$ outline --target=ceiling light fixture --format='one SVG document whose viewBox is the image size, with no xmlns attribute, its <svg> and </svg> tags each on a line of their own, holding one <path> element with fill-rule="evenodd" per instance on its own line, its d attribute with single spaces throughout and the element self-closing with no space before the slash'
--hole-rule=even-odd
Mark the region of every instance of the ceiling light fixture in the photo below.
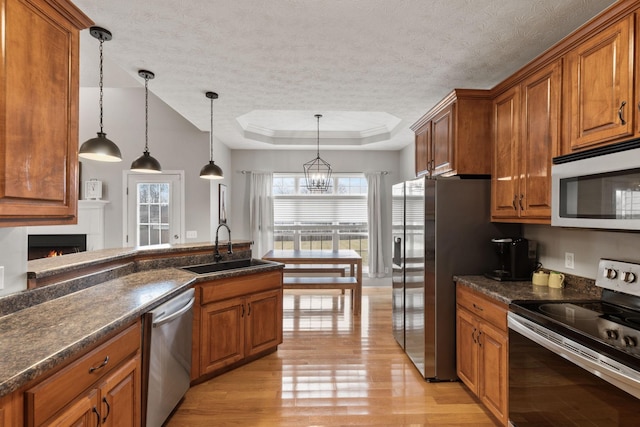
<svg viewBox="0 0 640 427">
<path fill-rule="evenodd" d="M 321 114 L 316 114 L 317 122 L 317 157 L 311 161 L 308 162 L 303 165 L 306 184 L 306 188 L 311 192 L 327 192 L 331 184 L 331 174 L 332 170 L 329 163 L 320 158 L 319 151 L 320 138 L 319 135 L 319 121 L 322 116 Z"/>
<path fill-rule="evenodd" d="M 200 177 L 204 179 L 214 180 L 223 178 L 223 172 L 221 168 L 214 163 L 213 156 L 213 103 L 214 99 L 218 99 L 218 94 L 214 92 L 206 92 L 206 97 L 210 99 L 211 107 L 211 111 L 210 140 L 209 144 L 210 152 L 210 158 L 209 163 L 202 168 L 200 172 Z"/>
<path fill-rule="evenodd" d="M 99 49 L 99 88 L 100 130 L 97 134 L 97 137 L 89 139 L 82 144 L 78 153 L 79 157 L 92 160 L 107 162 L 120 162 L 122 159 L 121 152 L 115 143 L 106 138 L 106 133 L 103 132 L 103 43 L 112 39 L 112 32 L 100 27 L 94 26 L 90 28 L 90 34 L 100 42 Z"/>
<path fill-rule="evenodd" d="M 145 79 L 145 149 L 142 155 L 131 164 L 131 171 L 146 173 L 161 173 L 161 168 L 160 163 L 150 155 L 148 147 L 148 81 L 154 78 L 155 76 L 153 72 L 145 70 L 139 70 L 138 74 Z"/>
</svg>

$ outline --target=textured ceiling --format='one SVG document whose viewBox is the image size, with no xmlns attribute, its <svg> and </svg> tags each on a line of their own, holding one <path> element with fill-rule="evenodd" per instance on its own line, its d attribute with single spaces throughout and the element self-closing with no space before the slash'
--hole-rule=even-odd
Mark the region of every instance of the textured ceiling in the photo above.
<svg viewBox="0 0 640 427">
<path fill-rule="evenodd" d="M 155 72 L 156 78 L 149 83 L 149 90 L 204 132 L 210 129 L 210 104 L 204 93 L 211 89 L 221 96 L 214 103 L 214 135 L 231 148 L 315 148 L 316 113 L 324 114 L 320 122 L 321 148 L 397 150 L 414 140 L 409 126 L 453 88 L 491 88 L 608 6 L 613 0 L 190 0 L 74 0 L 75 4 L 99 25 L 111 30 L 114 39 L 104 44 L 106 86 L 142 86 L 144 82 L 136 73 L 140 68 Z M 97 86 L 98 43 L 85 29 L 81 36 L 81 86 Z"/>
</svg>

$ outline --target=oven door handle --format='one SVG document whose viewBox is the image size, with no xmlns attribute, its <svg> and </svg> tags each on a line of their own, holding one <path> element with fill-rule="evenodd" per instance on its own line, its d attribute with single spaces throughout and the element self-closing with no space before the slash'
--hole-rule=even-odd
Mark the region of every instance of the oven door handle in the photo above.
<svg viewBox="0 0 640 427">
<path fill-rule="evenodd" d="M 622 365 L 615 361 L 562 336 L 509 311 L 508 316 L 508 328 L 568 360 L 576 365 L 601 378 L 640 399 L 640 373 Z M 530 325 L 553 339 L 548 338 L 534 331 L 526 325 Z"/>
</svg>

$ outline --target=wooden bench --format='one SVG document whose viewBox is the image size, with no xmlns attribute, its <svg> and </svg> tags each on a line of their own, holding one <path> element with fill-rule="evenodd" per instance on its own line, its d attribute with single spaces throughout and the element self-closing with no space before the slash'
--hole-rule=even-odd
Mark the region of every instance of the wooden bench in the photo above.
<svg viewBox="0 0 640 427">
<path fill-rule="evenodd" d="M 337 274 L 343 278 L 346 274 L 346 270 L 348 267 L 336 265 L 323 265 L 301 264 L 287 264 L 284 269 L 284 273 L 302 273 L 306 274 L 311 273 L 324 273 Z"/>
<path fill-rule="evenodd" d="M 290 274 L 336 274 L 342 277 L 346 277 L 346 271 L 348 267 L 336 265 L 323 265 L 301 264 L 287 264 L 283 271 L 285 275 Z M 345 289 L 342 289 L 342 294 L 345 294 Z"/>
<path fill-rule="evenodd" d="M 352 309 L 356 309 L 355 303 L 358 285 L 356 277 L 349 276 L 331 277 L 323 276 L 311 277 L 309 276 L 299 277 L 283 276 L 283 289 L 335 289 L 344 291 L 346 290 L 350 290 L 352 305 Z"/>
</svg>

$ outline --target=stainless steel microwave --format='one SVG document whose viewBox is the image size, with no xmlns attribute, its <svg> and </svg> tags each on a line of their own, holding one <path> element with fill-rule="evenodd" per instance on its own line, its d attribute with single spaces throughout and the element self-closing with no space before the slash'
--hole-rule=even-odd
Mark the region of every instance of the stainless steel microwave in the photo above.
<svg viewBox="0 0 640 427">
<path fill-rule="evenodd" d="M 640 140 L 638 140 L 553 158 L 552 170 L 552 226 L 590 228 L 618 230 L 633 230 L 640 231 Z"/>
</svg>

